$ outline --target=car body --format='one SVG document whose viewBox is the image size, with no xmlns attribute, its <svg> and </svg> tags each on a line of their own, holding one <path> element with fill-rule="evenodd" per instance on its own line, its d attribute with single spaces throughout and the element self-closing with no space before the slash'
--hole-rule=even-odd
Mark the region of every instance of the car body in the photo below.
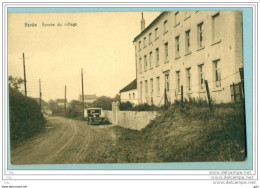
<svg viewBox="0 0 260 188">
<path fill-rule="evenodd" d="M 104 114 L 102 108 L 86 108 L 88 109 L 84 109 L 84 118 L 86 118 L 86 119 L 90 125 L 95 124 L 99 125 L 103 123 L 104 118 Z"/>
</svg>

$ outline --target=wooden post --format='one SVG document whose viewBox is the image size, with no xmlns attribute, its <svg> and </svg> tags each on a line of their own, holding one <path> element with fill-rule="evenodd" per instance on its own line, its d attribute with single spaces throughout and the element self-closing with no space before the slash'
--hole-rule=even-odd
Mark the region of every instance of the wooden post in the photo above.
<svg viewBox="0 0 260 188">
<path fill-rule="evenodd" d="M 81 67 L 81 74 L 82 88 L 82 117 L 84 120 L 84 90 L 83 77 L 83 70 Z"/>
<path fill-rule="evenodd" d="M 208 82 L 209 81 L 205 80 L 205 84 L 207 93 L 208 101 L 210 110 L 212 113 L 213 110 L 211 102 L 210 92 L 209 91 Z"/>
<path fill-rule="evenodd" d="M 243 68 L 239 68 L 240 75 L 242 87 L 241 90 L 242 88 L 243 98 L 244 96 L 244 79 Z"/>
<path fill-rule="evenodd" d="M 167 92 L 165 87 L 164 96 L 164 107 L 166 108 L 168 104 L 167 97 Z"/>
<path fill-rule="evenodd" d="M 235 85 L 233 81 L 233 87 L 234 99 L 235 104 L 236 102 L 236 96 Z"/>
<path fill-rule="evenodd" d="M 183 85 L 181 85 L 181 104 L 183 107 Z"/>
<path fill-rule="evenodd" d="M 239 87 L 240 101 L 242 105 L 243 101 L 242 90 L 242 85 L 241 87 L 242 83 L 239 83 Z"/>
<path fill-rule="evenodd" d="M 65 86 L 65 95 L 64 108 L 64 112 L 66 118 L 66 101 L 67 103 L 66 94 L 66 84 Z"/>
<path fill-rule="evenodd" d="M 39 99 L 40 111 L 42 109 L 41 106 L 42 106 L 41 102 L 42 98 L 41 87 L 41 80 L 39 78 Z"/>
<path fill-rule="evenodd" d="M 24 76 L 24 82 L 25 94 L 26 98 L 27 96 L 27 90 L 26 81 L 27 83 L 26 78 L 26 74 L 25 61 L 25 57 L 23 52 L 23 62 Z"/>
</svg>

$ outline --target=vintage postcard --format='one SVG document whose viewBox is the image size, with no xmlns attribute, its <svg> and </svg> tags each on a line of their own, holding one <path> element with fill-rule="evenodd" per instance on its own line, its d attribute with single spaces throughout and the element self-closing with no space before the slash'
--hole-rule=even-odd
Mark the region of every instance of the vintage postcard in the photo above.
<svg viewBox="0 0 260 188">
<path fill-rule="evenodd" d="M 245 112 L 243 42 L 243 16 L 241 10 L 202 10 L 198 10 L 99 12 L 55 12 L 23 13 L 9 12 L 7 16 L 8 20 L 7 37 L 9 99 L 10 161 L 11 165 L 54 164 L 95 164 L 189 162 L 222 162 L 245 161 L 247 156 Z"/>
</svg>

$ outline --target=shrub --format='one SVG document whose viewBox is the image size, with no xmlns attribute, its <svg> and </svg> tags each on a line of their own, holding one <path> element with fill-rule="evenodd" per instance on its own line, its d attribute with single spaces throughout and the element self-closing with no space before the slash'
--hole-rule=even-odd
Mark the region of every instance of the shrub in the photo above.
<svg viewBox="0 0 260 188">
<path fill-rule="evenodd" d="M 121 111 L 128 111 L 126 110 L 130 111 L 133 110 L 133 106 L 132 103 L 131 103 L 127 101 L 128 102 L 121 102 L 119 107 Z"/>
<path fill-rule="evenodd" d="M 11 90 L 9 92 L 9 101 L 10 123 L 10 132 L 11 144 L 15 141 L 22 140 L 31 137 L 44 128 L 45 119 L 44 118 L 42 113 L 41 112 L 40 107 L 34 99 L 26 97 L 19 92 Z"/>
</svg>

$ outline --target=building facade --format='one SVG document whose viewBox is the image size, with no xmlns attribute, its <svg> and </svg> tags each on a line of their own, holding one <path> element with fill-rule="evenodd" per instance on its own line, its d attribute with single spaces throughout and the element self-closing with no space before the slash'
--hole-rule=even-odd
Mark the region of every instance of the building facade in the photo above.
<svg viewBox="0 0 260 188">
<path fill-rule="evenodd" d="M 123 102 L 130 102 L 135 105 L 138 104 L 137 86 L 137 81 L 136 79 L 134 80 L 122 89 L 119 91 L 120 95 L 120 101 Z"/>
<path fill-rule="evenodd" d="M 205 85 L 205 80 L 207 80 L 211 97 L 217 103 L 231 101 L 231 94 L 230 85 L 241 81 L 239 69 L 243 67 L 242 46 L 242 15 L 241 11 L 175 11 L 171 12 L 163 12 L 149 25 L 145 28 L 142 27 L 141 33 L 134 39 L 136 59 L 138 103 L 145 103 L 159 105 L 163 105 L 166 95 L 169 102 L 174 102 L 174 100 L 180 100 L 182 87 L 183 89 L 183 98 L 197 98 L 206 99 L 207 95 Z"/>
</svg>

